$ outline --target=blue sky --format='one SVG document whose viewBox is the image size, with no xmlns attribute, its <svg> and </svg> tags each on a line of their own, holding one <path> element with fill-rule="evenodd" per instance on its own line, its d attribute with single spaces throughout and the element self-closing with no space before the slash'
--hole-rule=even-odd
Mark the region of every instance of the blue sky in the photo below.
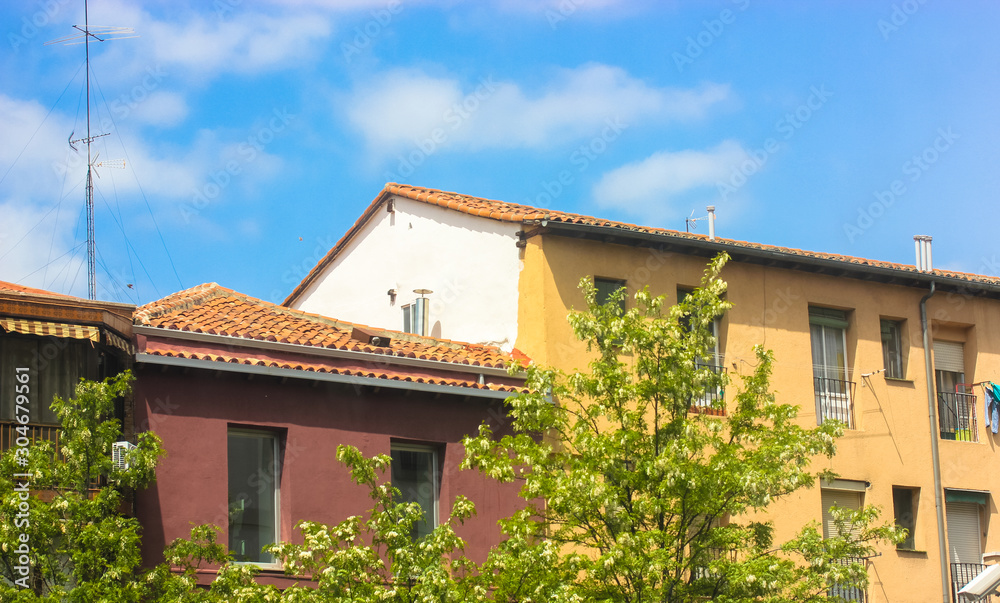
<svg viewBox="0 0 1000 603">
<path fill-rule="evenodd" d="M 278 303 L 354 222 L 388 180 L 684 231 L 686 218 L 716 205 L 718 236 L 913 264 L 913 234 L 933 235 L 934 267 L 1000 276 L 997 223 L 1000 60 L 1000 5 L 988 1 L 946 3 L 933 0 L 829 2 L 546 0 L 419 1 L 359 0 L 265 0 L 159 1 L 91 0 L 90 25 L 133 27 L 139 37 L 91 44 L 93 127 L 100 159 L 126 159 L 126 169 L 99 168 L 95 194 L 99 298 L 141 304 L 209 280 Z M 0 132 L 0 279 L 82 296 L 87 292 L 84 202 L 85 160 L 66 143 L 86 131 L 83 47 L 43 44 L 70 35 L 83 20 L 82 0 L 35 0 L 0 6 Z"/>
</svg>

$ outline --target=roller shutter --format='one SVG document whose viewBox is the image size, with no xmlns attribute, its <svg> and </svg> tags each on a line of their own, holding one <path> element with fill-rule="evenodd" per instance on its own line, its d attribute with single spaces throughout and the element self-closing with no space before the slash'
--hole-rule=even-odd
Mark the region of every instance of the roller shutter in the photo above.
<svg viewBox="0 0 1000 603">
<path fill-rule="evenodd" d="M 860 510 L 862 507 L 862 492 L 843 490 L 822 489 L 821 493 L 823 514 L 823 534 L 824 538 L 834 537 L 839 535 L 830 512 L 830 508 L 835 505 L 841 508 L 848 508 L 854 510 Z"/>
<path fill-rule="evenodd" d="M 934 359 L 934 366 L 937 371 L 947 371 L 961 373 L 965 373 L 964 355 L 963 344 L 958 342 L 940 341 L 935 340 L 933 343 Z"/>
<path fill-rule="evenodd" d="M 980 543 L 979 509 L 977 503 L 963 502 L 947 502 L 946 507 L 946 512 L 949 555 L 952 563 L 982 563 L 982 554 Z"/>
</svg>

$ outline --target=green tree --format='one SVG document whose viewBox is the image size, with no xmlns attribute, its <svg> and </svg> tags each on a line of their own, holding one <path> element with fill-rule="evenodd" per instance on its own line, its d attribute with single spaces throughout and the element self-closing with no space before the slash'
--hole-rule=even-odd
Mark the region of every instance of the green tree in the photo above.
<svg viewBox="0 0 1000 603">
<path fill-rule="evenodd" d="M 817 476 L 808 470 L 811 458 L 832 455 L 843 426 L 830 421 L 810 430 L 797 424 L 797 406 L 777 403 L 769 388 L 773 354 L 756 347 L 756 367 L 740 379 L 740 389 L 726 406 L 720 398 L 708 404 L 714 413 L 704 412 L 705 394 L 724 388 L 729 397 L 729 378 L 704 362 L 715 345 L 712 323 L 731 306 L 722 296 L 727 286 L 719 275 L 727 259 L 724 254 L 711 262 L 700 287 L 671 308 L 644 289 L 635 295 L 635 308 L 623 310 L 624 289 L 608 303 L 599 305 L 590 279 L 580 282 L 588 303 L 588 311 L 572 313 L 569 319 L 577 337 L 596 353 L 587 371 L 568 374 L 534 365 L 528 368 L 529 393 L 508 400 L 515 433 L 497 440 L 487 425 L 466 441 L 466 464 L 502 481 L 524 479 L 521 494 L 531 507 L 504 524 L 509 539 L 494 552 L 488 565 L 505 600 L 570 600 L 640 602 L 736 601 L 799 602 L 836 596 L 829 587 L 865 587 L 867 579 L 862 558 L 872 553 L 874 541 L 899 538 L 895 527 L 875 526 L 876 509 L 839 513 L 844 537 L 823 539 L 816 524 L 807 525 L 789 543 L 774 543 L 772 524 L 760 518 L 774 499 L 816 483 Z"/>
<path fill-rule="evenodd" d="M 392 462 L 388 455 L 364 457 L 356 447 L 340 445 L 336 457 L 349 468 L 352 481 L 368 489 L 373 505 L 365 516 L 352 516 L 334 526 L 305 521 L 297 525 L 303 536 L 303 544 L 280 543 L 270 547 L 270 551 L 282 561 L 287 573 L 310 576 L 317 586 L 293 586 L 282 592 L 282 600 L 296 603 L 316 601 L 354 603 L 435 601 L 444 603 L 482 600 L 485 591 L 481 581 L 476 577 L 475 566 L 464 554 L 464 541 L 456 535 L 454 528 L 475 513 L 473 504 L 463 496 L 455 497 L 449 520 L 437 525 L 430 534 L 415 540 L 412 535 L 413 526 L 424 517 L 418 503 L 400 501 L 400 491 L 382 478 Z"/>
<path fill-rule="evenodd" d="M 127 372 L 103 382 L 81 381 L 76 387 L 74 397 L 65 401 L 57 396 L 51 405 L 62 425 L 58 451 L 49 441 L 37 441 L 29 446 L 13 448 L 0 454 L 0 601 L 107 601 L 120 602 L 142 601 L 144 585 L 140 577 L 140 532 L 137 520 L 122 513 L 125 491 L 146 486 L 153 480 L 155 466 L 163 452 L 158 438 L 152 433 L 139 434 L 136 447 L 128 452 L 127 468 L 112 463 L 112 444 L 121 437 L 121 426 L 113 416 L 114 399 L 128 395 L 132 376 Z M 29 560 L 30 572 L 24 570 L 23 560 Z"/>
</svg>

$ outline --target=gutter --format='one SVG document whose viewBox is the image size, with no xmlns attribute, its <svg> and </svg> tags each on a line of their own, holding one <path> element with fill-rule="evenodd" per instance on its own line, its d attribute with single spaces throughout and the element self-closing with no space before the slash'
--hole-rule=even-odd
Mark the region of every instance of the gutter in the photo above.
<svg viewBox="0 0 1000 603">
<path fill-rule="evenodd" d="M 373 364 L 406 366 L 445 371 L 502 377 L 525 378 L 526 374 L 522 372 L 512 375 L 504 368 L 452 363 L 436 360 L 402 357 L 389 354 L 379 354 L 271 341 L 267 341 L 189 331 L 183 331 L 136 325 L 133 330 L 136 335 L 192 341 L 232 348 L 251 348 L 272 350 L 319 357 L 344 359 Z"/>
<path fill-rule="evenodd" d="M 136 353 L 136 363 L 213 371 L 223 371 L 235 373 L 337 383 L 358 386 L 367 386 L 379 388 L 391 388 L 429 393 L 504 400 L 518 393 L 510 392 L 471 388 L 452 385 L 442 385 L 369 377 L 364 377 L 273 367 L 222 362 L 207 360 L 161 356 L 147 353 Z"/>
<path fill-rule="evenodd" d="M 926 307 L 926 303 L 935 293 L 936 285 L 932 279 L 929 292 L 920 299 L 920 312 L 925 361 L 925 371 L 928 405 L 935 500 L 942 596 L 942 603 L 950 603 L 951 599 L 950 586 L 950 574 L 948 564 L 948 553 L 946 544 L 944 510 L 938 439 L 939 429 L 935 402 L 933 370 Z"/>
</svg>

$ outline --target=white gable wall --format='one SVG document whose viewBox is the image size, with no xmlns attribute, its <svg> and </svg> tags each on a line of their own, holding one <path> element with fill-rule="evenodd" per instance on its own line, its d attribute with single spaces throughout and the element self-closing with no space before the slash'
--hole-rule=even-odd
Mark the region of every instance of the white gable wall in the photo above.
<svg viewBox="0 0 1000 603">
<path fill-rule="evenodd" d="M 430 289 L 429 336 L 460 341 L 498 345 L 508 351 L 513 347 L 517 333 L 518 278 L 521 267 L 516 241 L 520 225 L 482 218 L 394 196 L 394 213 L 379 210 L 339 255 L 295 302 L 292 307 L 338 319 L 393 330 L 402 330 L 402 308 L 419 296 L 412 291 L 419 288 Z M 391 289 L 398 291 L 394 304 L 386 292 Z"/>
</svg>

